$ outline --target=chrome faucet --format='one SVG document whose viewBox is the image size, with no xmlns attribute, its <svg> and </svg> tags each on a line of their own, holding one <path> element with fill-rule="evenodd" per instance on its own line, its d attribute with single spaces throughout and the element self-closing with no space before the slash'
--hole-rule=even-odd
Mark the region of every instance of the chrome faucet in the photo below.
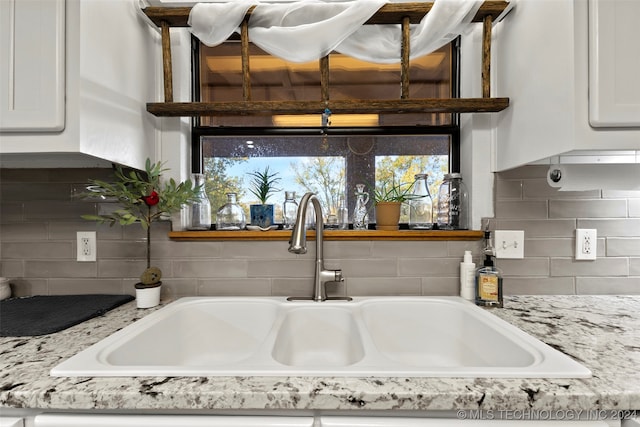
<svg viewBox="0 0 640 427">
<path fill-rule="evenodd" d="M 306 216 L 308 204 L 312 204 L 315 212 L 316 222 L 316 252 L 313 300 L 318 302 L 327 300 L 326 291 L 326 282 L 343 282 L 342 270 L 327 270 L 324 268 L 323 249 L 323 219 L 322 210 L 319 199 L 314 193 L 308 192 L 302 198 L 298 208 L 296 220 L 289 243 L 289 252 L 300 254 L 304 254 L 307 252 L 306 241 Z"/>
</svg>

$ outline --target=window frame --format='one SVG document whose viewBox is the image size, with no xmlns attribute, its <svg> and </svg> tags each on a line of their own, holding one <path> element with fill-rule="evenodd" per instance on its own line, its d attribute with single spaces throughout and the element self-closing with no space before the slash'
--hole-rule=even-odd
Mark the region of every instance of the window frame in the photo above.
<svg viewBox="0 0 640 427">
<path fill-rule="evenodd" d="M 202 137 L 207 136 L 222 137 L 226 136 L 243 137 L 280 136 L 318 136 L 322 131 L 328 136 L 413 136 L 446 135 L 450 136 L 449 159 L 449 172 L 460 172 L 461 150 L 460 113 L 451 113 L 451 123 L 446 125 L 387 126 L 365 127 L 262 127 L 200 126 L 200 117 L 193 117 L 191 123 L 191 167 L 192 173 L 202 173 L 204 168 L 204 161 Z M 461 37 L 457 37 L 452 43 L 452 68 L 451 91 L 452 97 L 459 97 L 461 72 L 460 65 Z M 192 35 L 192 59 L 191 63 L 192 79 L 192 99 L 200 99 L 200 68 L 198 64 L 200 53 L 200 41 Z"/>
</svg>

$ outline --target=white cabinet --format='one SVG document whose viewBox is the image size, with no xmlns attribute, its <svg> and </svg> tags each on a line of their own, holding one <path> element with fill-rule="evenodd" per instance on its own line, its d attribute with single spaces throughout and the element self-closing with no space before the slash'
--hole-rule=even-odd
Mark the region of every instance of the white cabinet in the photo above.
<svg viewBox="0 0 640 427">
<path fill-rule="evenodd" d="M 591 125 L 595 127 L 640 127 L 640 48 L 638 44 L 640 37 L 640 0 L 589 0 L 589 116 Z"/>
<path fill-rule="evenodd" d="M 636 19 L 616 19 L 615 28 L 602 31 L 602 25 L 609 26 L 606 15 L 619 7 L 617 15 L 638 10 L 637 0 L 557 0 L 551 1 L 529 0 L 512 0 L 515 4 L 510 14 L 495 27 L 494 62 L 496 96 L 510 96 L 510 106 L 493 117 L 496 148 L 496 170 L 504 170 L 568 152 L 587 150 L 640 150 L 640 126 L 627 118 L 630 114 L 637 121 L 640 117 L 627 108 L 618 108 L 623 104 L 640 105 L 640 72 L 637 43 L 639 28 Z M 593 38 L 603 45 L 599 56 L 590 55 L 589 47 L 590 31 Z M 589 114 L 590 110 L 599 110 L 601 127 L 593 127 Z M 609 3 L 636 3 L 636 5 L 614 6 Z M 593 92 L 599 90 L 600 100 L 594 101 Z M 599 23 L 601 29 L 594 32 L 594 22 Z M 601 71 L 590 76 L 590 68 Z M 626 70 L 630 64 L 636 70 Z M 593 17 L 594 12 L 603 15 Z"/>
<path fill-rule="evenodd" d="M 133 415 L 75 414 L 43 414 L 35 417 L 34 427 L 83 427 L 87 426 L 100 427 L 110 427 L 114 426 L 127 427 L 149 427 L 170 426 L 193 427 L 312 427 L 315 419 L 311 416 L 284 417 L 278 416 L 248 416 L 239 415 L 227 416 L 205 415 L 147 415 L 137 414 Z"/>
<path fill-rule="evenodd" d="M 0 6 L 0 129 L 7 131 L 61 131 L 64 127 L 65 112 L 64 108 L 65 32 L 65 0 L 2 0 Z"/>
<path fill-rule="evenodd" d="M 0 427 L 24 427 L 24 420 L 21 418 L 0 416 Z"/>
<path fill-rule="evenodd" d="M 157 98 L 158 71 L 161 67 L 159 34 L 142 20 L 134 0 L 66 0 L 64 21 L 66 57 L 64 71 L 65 84 L 64 129 L 43 131 L 32 121 L 32 128 L 19 132 L 0 128 L 0 166 L 7 167 L 101 166 L 113 162 L 143 169 L 146 157 L 155 158 L 159 120 L 146 112 L 146 103 Z M 39 25 L 38 21 L 21 20 L 15 22 L 17 33 L 28 32 Z M 13 0 L 17 4 L 35 2 L 31 0 Z M 35 54 L 21 50 L 15 56 Z M 48 8 L 50 0 L 41 0 Z M 0 0 L 4 7 L 5 0 Z"/>
</svg>

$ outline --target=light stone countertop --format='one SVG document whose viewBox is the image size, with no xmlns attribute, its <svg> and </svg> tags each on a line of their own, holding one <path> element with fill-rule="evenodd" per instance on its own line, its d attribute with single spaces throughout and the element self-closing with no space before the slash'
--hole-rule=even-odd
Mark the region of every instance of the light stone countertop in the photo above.
<svg viewBox="0 0 640 427">
<path fill-rule="evenodd" d="M 58 378 L 49 376 L 49 370 L 60 362 L 152 311 L 136 309 L 133 301 L 104 315 L 58 333 L 40 337 L 20 338 L 0 338 L 0 407 L 75 410 L 97 409 L 102 410 L 163 410 L 167 412 L 245 410 L 344 411 L 369 410 L 399 411 L 506 410 L 640 410 L 640 296 L 520 296 L 505 298 L 505 309 L 490 309 L 495 314 L 572 357 L 592 370 L 594 377 L 587 379 L 497 379 L 475 378 L 331 378 L 309 377 L 222 377 Z"/>
</svg>

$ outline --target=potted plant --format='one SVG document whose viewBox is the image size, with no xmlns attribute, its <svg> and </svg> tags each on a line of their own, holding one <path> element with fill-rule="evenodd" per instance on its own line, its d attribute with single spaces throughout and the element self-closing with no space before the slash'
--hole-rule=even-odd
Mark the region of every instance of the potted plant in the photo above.
<svg viewBox="0 0 640 427">
<path fill-rule="evenodd" d="M 274 222 L 274 204 L 267 204 L 268 198 L 274 193 L 281 190 L 274 186 L 282 179 L 277 176 L 279 172 L 270 173 L 268 165 L 263 171 L 255 171 L 248 174 L 252 177 L 249 190 L 259 200 L 261 204 L 254 204 L 250 205 L 250 218 L 251 224 L 266 229 L 272 226 Z"/>
<path fill-rule="evenodd" d="M 198 195 L 199 187 L 194 187 L 190 180 L 177 184 L 174 179 L 160 183 L 162 172 L 168 170 L 162 168 L 162 163 L 153 163 L 147 158 L 145 168 L 145 173 L 133 170 L 127 173 L 118 165 L 115 171 L 115 182 L 107 182 L 99 180 L 90 180 L 89 192 L 81 195 L 85 197 L 93 197 L 98 196 L 116 201 L 120 204 L 119 208 L 108 214 L 94 215 L 82 215 L 84 219 L 96 221 L 101 224 L 107 223 L 112 226 L 117 223 L 123 226 L 127 226 L 138 222 L 147 233 L 146 246 L 146 268 L 140 278 L 140 282 L 135 285 L 138 308 L 146 308 L 153 307 L 159 304 L 162 273 L 159 267 L 151 267 L 151 224 L 164 216 L 180 210 L 184 205 L 196 200 Z"/>
<path fill-rule="evenodd" d="M 381 230 L 398 230 L 402 203 L 411 198 L 411 191 L 414 183 L 405 183 L 395 184 L 395 180 L 390 183 L 383 181 L 379 187 L 374 188 L 373 192 L 376 217 L 376 229 Z"/>
</svg>

